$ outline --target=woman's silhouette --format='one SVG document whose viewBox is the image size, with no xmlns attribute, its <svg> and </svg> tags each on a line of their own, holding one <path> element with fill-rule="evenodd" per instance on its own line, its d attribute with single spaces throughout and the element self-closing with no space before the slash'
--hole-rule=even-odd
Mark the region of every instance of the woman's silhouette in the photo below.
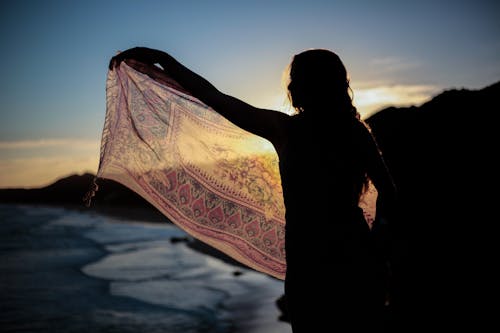
<svg viewBox="0 0 500 333">
<path fill-rule="evenodd" d="M 371 179 L 379 193 L 377 204 L 377 222 L 387 213 L 395 193 L 392 180 L 370 131 L 361 119 L 352 103 L 347 72 L 340 58 L 332 51 L 321 49 L 307 50 L 294 56 L 289 68 L 288 96 L 296 112 L 291 116 L 275 111 L 256 108 L 240 100 L 222 93 L 206 80 L 181 64 L 165 52 L 148 48 L 138 47 L 124 51 L 111 59 L 110 69 L 126 59 L 133 59 L 150 64 L 159 64 L 174 79 L 193 95 L 241 128 L 268 139 L 277 150 L 286 211 L 286 229 L 285 240 L 287 271 L 285 281 L 285 294 L 293 332 L 335 332 L 358 331 L 364 328 L 375 330 L 384 305 L 384 291 L 382 273 L 372 235 L 358 204 L 360 196 Z"/>
</svg>

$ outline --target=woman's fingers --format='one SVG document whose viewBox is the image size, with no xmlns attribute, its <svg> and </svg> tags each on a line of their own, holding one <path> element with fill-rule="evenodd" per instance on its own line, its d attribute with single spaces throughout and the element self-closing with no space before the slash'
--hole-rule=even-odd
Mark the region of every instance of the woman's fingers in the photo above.
<svg viewBox="0 0 500 333">
<path fill-rule="evenodd" d="M 123 52 L 117 55 L 112 57 L 109 63 L 109 69 L 112 70 L 116 67 L 124 60 L 125 60 L 125 57 L 123 56 Z"/>
<path fill-rule="evenodd" d="M 120 63 L 126 59 L 132 59 L 130 58 L 136 59 L 137 57 L 137 47 L 136 47 L 124 51 L 119 53 L 111 58 L 109 65 L 109 69 L 111 70 L 118 66 L 119 66 Z"/>
<path fill-rule="evenodd" d="M 112 57 L 109 63 L 109 67 L 108 65 L 109 70 L 113 70 L 117 65 L 115 59 L 115 57 Z"/>
<path fill-rule="evenodd" d="M 109 64 L 109 69 L 111 70 L 119 65 L 123 61 L 127 59 L 134 59 L 146 63 L 154 63 L 154 59 L 156 54 L 156 50 L 150 49 L 143 47 L 136 47 L 129 49 L 120 53 L 112 58 Z"/>
</svg>

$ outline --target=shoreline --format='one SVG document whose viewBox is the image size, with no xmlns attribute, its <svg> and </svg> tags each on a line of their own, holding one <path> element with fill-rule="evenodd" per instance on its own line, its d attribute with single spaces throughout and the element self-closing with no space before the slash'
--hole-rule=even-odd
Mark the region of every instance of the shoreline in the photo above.
<svg viewBox="0 0 500 333">
<path fill-rule="evenodd" d="M 162 215 L 160 217 L 149 209 L 141 208 L 140 209 L 132 208 L 121 209 L 121 207 L 114 207 L 111 209 L 89 209 L 85 206 L 71 205 L 18 204 L 14 206 L 30 208 L 56 208 L 91 216 L 99 215 L 113 219 L 117 219 L 119 223 L 128 224 L 141 223 L 161 225 L 165 224 L 179 228 Z M 219 260 L 231 267 L 228 273 L 232 275 L 234 279 L 245 278 L 243 279 L 252 278 L 256 272 L 264 282 L 268 277 L 276 281 L 281 281 L 271 276 L 254 270 L 240 263 L 218 250 L 194 238 L 186 233 L 186 236 L 171 236 L 164 239 L 172 244 L 181 243 L 188 248 L 202 255 Z M 288 320 L 283 320 L 283 316 L 282 309 L 279 304 L 282 294 L 275 296 L 267 301 L 268 307 L 274 307 L 277 314 L 275 321 L 286 325 Z M 101 255 L 96 262 L 114 253 L 109 251 L 100 243 L 93 240 L 92 242 L 98 247 Z M 245 325 L 246 316 L 239 310 L 236 327 L 240 324 Z M 86 277 L 101 280 L 101 278 L 87 274 L 83 269 L 88 263 L 79 268 L 79 272 Z M 267 289 L 265 282 L 263 291 Z M 254 332 L 251 328 L 248 332 Z M 10 203 L 6 205 L 12 206 Z"/>
<path fill-rule="evenodd" d="M 182 230 L 158 211 L 145 207 L 127 207 L 121 206 L 89 208 L 83 205 L 51 204 L 17 203 L 0 203 L 0 205 L 19 207 L 48 208 L 56 208 L 65 209 L 91 215 L 96 214 L 118 219 L 124 223 L 141 222 L 157 224 L 166 224 L 174 226 Z M 251 268 L 239 262 L 220 251 L 186 233 L 187 237 L 178 238 L 173 236 L 170 240 L 171 243 L 182 242 L 186 243 L 186 246 L 195 251 L 220 260 L 236 268 L 251 269 Z"/>
<path fill-rule="evenodd" d="M 140 331 L 169 331 L 175 321 L 164 317 L 169 315 L 176 316 L 175 312 L 167 308 L 132 298 L 110 294 L 110 281 L 85 274 L 82 268 L 91 263 L 98 262 L 108 256 L 110 252 L 97 242 L 84 236 L 86 228 L 92 228 L 85 217 L 77 221 L 61 207 L 42 205 L 2 205 L 2 238 L 1 254 L 4 260 L 0 270 L 0 286 L 2 290 L 2 304 L 7 309 L 0 314 L 3 329 L 10 331 L 65 332 L 70 331 L 76 333 L 114 331 L 129 333 Z M 182 319 L 188 323 L 191 316 L 185 315 Z M 61 211 L 53 211 L 49 209 L 61 209 Z M 189 333 L 196 332 L 189 329 Z"/>
<path fill-rule="evenodd" d="M 0 205 L 3 220 L 1 255 L 5 262 L 0 268 L 0 287 L 5 288 L 2 303 L 9 309 L 0 315 L 0 321 L 7 323 L 3 327 L 13 331 L 64 332 L 70 330 L 75 333 L 109 331 L 127 333 L 141 331 L 183 333 L 213 332 L 218 333 L 249 333 L 266 332 L 289 333 L 289 325 L 279 321 L 279 311 L 274 304 L 281 290 L 280 284 L 264 275 L 242 269 L 242 275 L 233 274 L 240 269 L 232 263 L 222 262 L 214 253 L 208 254 L 198 246 L 189 246 L 190 239 L 185 232 L 173 225 L 150 224 L 146 219 L 136 220 L 120 217 L 109 218 L 96 212 L 81 214 L 83 210 L 51 205 Z"/>
<path fill-rule="evenodd" d="M 134 207 L 120 206 L 98 207 L 86 207 L 85 205 L 45 204 L 35 205 L 37 204 L 18 204 L 22 206 L 49 207 L 62 208 L 88 214 L 98 214 L 122 220 L 124 223 L 131 222 L 143 222 L 157 224 L 166 224 L 178 227 L 159 211 L 153 207 Z M 185 242 L 188 247 L 198 252 L 220 260 L 237 268 L 253 270 L 252 268 L 241 263 L 217 249 L 199 240 L 188 234 L 186 238 L 179 239 L 175 238 L 170 239 L 171 243 L 180 242 Z M 258 273 L 265 274 L 260 272 Z"/>
</svg>

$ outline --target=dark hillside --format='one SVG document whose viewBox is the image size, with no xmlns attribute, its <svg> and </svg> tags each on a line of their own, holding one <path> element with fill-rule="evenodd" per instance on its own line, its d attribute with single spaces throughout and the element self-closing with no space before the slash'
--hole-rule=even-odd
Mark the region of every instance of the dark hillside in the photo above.
<svg viewBox="0 0 500 333">
<path fill-rule="evenodd" d="M 419 107 L 399 108 L 387 108 L 371 116 L 367 121 L 378 141 L 399 190 L 400 216 L 393 224 L 393 244 L 395 288 L 394 310 L 398 313 L 402 326 L 397 330 L 407 330 L 420 325 L 424 330 L 434 321 L 443 328 L 480 325 L 476 315 L 483 315 L 484 298 L 490 291 L 486 282 L 488 262 L 493 259 L 490 247 L 495 213 L 490 193 L 496 189 L 498 182 L 496 178 L 497 169 L 493 167 L 494 152 L 498 149 L 492 145 L 497 141 L 493 115 L 498 108 L 496 99 L 500 94 L 500 82 L 480 90 L 448 90 Z"/>
</svg>

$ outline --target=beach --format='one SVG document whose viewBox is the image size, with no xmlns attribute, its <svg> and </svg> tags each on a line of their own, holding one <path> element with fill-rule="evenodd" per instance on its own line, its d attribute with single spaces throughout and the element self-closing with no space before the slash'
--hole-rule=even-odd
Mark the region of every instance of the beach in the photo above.
<svg viewBox="0 0 500 333">
<path fill-rule="evenodd" d="M 57 207 L 18 205 L 0 205 L 0 261 L 0 287 L 1 299 L 0 324 L 3 332 L 160 332 L 171 333 L 210 332 L 291 333 L 290 324 L 278 320 L 280 313 L 275 302 L 283 294 L 283 282 L 258 272 L 203 253 L 190 245 L 190 237 L 173 224 L 152 222 L 136 217 L 132 219 Z"/>
</svg>

